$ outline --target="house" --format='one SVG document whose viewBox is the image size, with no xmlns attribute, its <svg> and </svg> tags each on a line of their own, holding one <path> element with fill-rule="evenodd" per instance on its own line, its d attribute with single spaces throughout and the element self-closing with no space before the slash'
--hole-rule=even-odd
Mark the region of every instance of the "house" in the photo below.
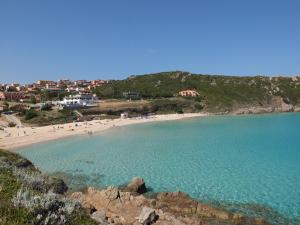
<svg viewBox="0 0 300 225">
<path fill-rule="evenodd" d="M 121 113 L 120 116 L 121 119 L 127 119 L 128 117 L 128 112 L 123 112 L 125 113 Z"/>
<path fill-rule="evenodd" d="M 26 97 L 24 92 L 11 92 L 1 91 L 0 94 L 0 100 L 13 101 L 20 101 L 20 100 L 25 98 Z"/>
<path fill-rule="evenodd" d="M 59 85 L 70 85 L 72 83 L 71 80 L 67 79 L 61 79 L 58 81 Z"/>
<path fill-rule="evenodd" d="M 38 80 L 36 83 L 41 86 L 44 87 L 47 85 L 45 84 L 56 84 L 56 82 L 48 80 Z"/>
<path fill-rule="evenodd" d="M 96 106 L 96 104 L 98 100 L 98 98 L 94 95 L 87 93 L 84 93 L 76 95 L 71 95 L 64 97 L 63 101 L 60 102 L 60 105 L 63 107 L 77 107 L 92 106 Z"/>
<path fill-rule="evenodd" d="M 75 93 L 77 90 L 76 91 L 76 86 L 68 86 L 66 89 L 67 92 L 71 93 Z"/>
<path fill-rule="evenodd" d="M 59 88 L 55 87 L 51 87 L 47 88 L 44 88 L 43 91 L 48 91 L 50 94 L 50 92 L 53 93 L 60 93 L 64 92 L 64 89 Z"/>
<path fill-rule="evenodd" d="M 74 85 L 79 86 L 86 86 L 91 82 L 89 82 L 86 80 L 76 80 L 78 81 L 74 81 Z"/>
<path fill-rule="evenodd" d="M 104 80 L 93 80 L 92 79 L 91 84 L 95 86 L 100 86 L 108 82 Z"/>
<path fill-rule="evenodd" d="M 123 97 L 131 99 L 135 99 L 140 98 L 140 93 L 135 91 L 130 91 L 128 92 L 124 92 L 122 93 Z"/>
<path fill-rule="evenodd" d="M 182 90 L 184 91 L 180 91 L 179 94 L 180 96 L 184 97 L 188 97 L 188 96 L 192 97 L 196 97 L 200 95 L 199 94 L 197 91 L 193 90 Z"/>
<path fill-rule="evenodd" d="M 47 83 L 45 87 L 47 88 L 45 89 L 49 89 L 58 88 L 58 85 L 55 83 Z"/>
</svg>

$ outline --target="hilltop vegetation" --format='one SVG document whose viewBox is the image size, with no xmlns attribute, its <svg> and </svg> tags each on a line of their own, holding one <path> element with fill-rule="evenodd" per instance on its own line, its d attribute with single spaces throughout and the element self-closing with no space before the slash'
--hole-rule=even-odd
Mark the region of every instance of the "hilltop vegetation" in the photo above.
<svg viewBox="0 0 300 225">
<path fill-rule="evenodd" d="M 123 98 L 122 92 L 134 91 L 139 92 L 142 98 L 146 99 L 167 98 L 178 96 L 179 91 L 187 89 L 194 89 L 200 93 L 200 97 L 205 104 L 208 111 L 230 111 L 240 107 L 253 106 L 267 106 L 271 104 L 273 97 L 282 97 L 286 102 L 295 105 L 300 104 L 300 79 L 294 81 L 288 77 L 282 77 L 272 78 L 259 76 L 253 77 L 245 77 L 225 76 L 192 74 L 187 72 L 177 72 L 168 72 L 137 76 L 132 76 L 124 80 L 114 80 L 96 89 L 95 92 L 100 98 Z"/>
</svg>

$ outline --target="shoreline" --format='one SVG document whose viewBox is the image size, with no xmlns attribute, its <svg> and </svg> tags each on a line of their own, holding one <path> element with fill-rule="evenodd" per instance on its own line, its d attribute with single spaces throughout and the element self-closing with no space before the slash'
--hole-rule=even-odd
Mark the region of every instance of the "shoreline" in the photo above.
<svg viewBox="0 0 300 225">
<path fill-rule="evenodd" d="M 226 112 L 214 113 L 205 112 L 199 113 L 171 114 L 160 114 L 148 117 L 140 117 L 121 119 L 122 118 L 114 119 L 95 120 L 84 122 L 76 122 L 52 125 L 33 127 L 28 126 L 19 128 L 15 127 L 8 127 L 3 130 L 0 130 L 0 149 L 4 149 L 13 152 L 17 152 L 26 147 L 38 144 L 41 144 L 57 140 L 80 135 L 80 136 L 92 134 L 102 132 L 112 128 L 137 124 L 141 124 L 151 122 L 159 122 L 181 120 L 191 118 L 215 116 L 238 116 L 261 115 L 291 113 L 300 113 L 299 111 L 286 112 L 284 111 L 272 111 L 274 112 L 254 113 L 230 113 Z M 10 132 L 11 136 L 7 137 Z"/>
<path fill-rule="evenodd" d="M 214 114 L 206 113 L 187 113 L 185 114 L 173 114 L 157 115 L 145 118 L 133 118 L 106 120 L 95 120 L 84 122 L 77 122 L 62 124 L 52 125 L 37 127 L 23 127 L 19 128 L 15 127 L 9 127 L 4 129 L 4 131 L 0 131 L 0 148 L 8 150 L 14 152 L 21 150 L 22 148 L 37 144 L 46 143 L 52 141 L 74 136 L 79 135 L 87 135 L 95 133 L 102 132 L 111 128 L 130 125 L 139 124 L 150 122 L 172 121 L 190 118 L 201 117 L 206 117 Z"/>
</svg>

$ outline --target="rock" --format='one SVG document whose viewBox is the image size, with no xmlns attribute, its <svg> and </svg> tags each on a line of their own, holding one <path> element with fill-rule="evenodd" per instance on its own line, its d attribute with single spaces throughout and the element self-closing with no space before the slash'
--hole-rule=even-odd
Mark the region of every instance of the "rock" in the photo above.
<svg viewBox="0 0 300 225">
<path fill-rule="evenodd" d="M 21 168 L 27 168 L 31 167 L 29 168 L 34 168 L 33 164 L 28 160 L 24 158 L 21 158 L 17 160 L 15 164 L 16 167 Z"/>
<path fill-rule="evenodd" d="M 130 192 L 139 193 L 137 194 L 142 194 L 147 192 L 147 189 L 145 183 L 143 179 L 139 177 L 134 177 L 130 183 L 129 183 L 125 189 L 125 191 Z"/>
<path fill-rule="evenodd" d="M 300 106 L 298 106 L 294 108 L 294 112 L 300 112 Z"/>
<path fill-rule="evenodd" d="M 93 214 L 92 212 L 91 218 L 100 223 L 101 224 L 107 224 L 106 215 L 105 216 L 105 211 L 101 210 L 97 211 L 96 210 Z"/>
<path fill-rule="evenodd" d="M 149 225 L 156 221 L 157 219 L 157 215 L 154 209 L 150 208 L 145 206 L 146 207 L 143 207 L 141 212 L 138 218 L 138 222 L 142 225 Z"/>
<path fill-rule="evenodd" d="M 90 215 L 91 215 L 98 210 L 92 205 L 90 203 L 89 205 L 85 207 L 85 211 Z"/>
<path fill-rule="evenodd" d="M 107 199 L 111 200 L 115 200 L 119 198 L 120 198 L 120 192 L 116 187 L 110 186 L 110 188 L 109 186 L 105 192 L 106 197 L 107 195 Z"/>
<path fill-rule="evenodd" d="M 271 107 L 251 107 L 247 108 L 242 108 L 238 109 L 232 113 L 235 115 L 248 114 L 258 114 L 269 113 L 273 112 L 273 108 Z"/>
<path fill-rule="evenodd" d="M 65 182 L 61 179 L 55 178 L 50 178 L 49 183 L 50 181 L 49 187 L 50 185 L 50 188 L 54 193 L 59 194 L 63 194 L 67 192 L 68 188 L 68 187 Z"/>
<path fill-rule="evenodd" d="M 290 112 L 294 110 L 294 106 L 290 104 L 286 104 L 285 102 L 282 102 L 281 109 L 283 112 Z"/>
<path fill-rule="evenodd" d="M 258 225 L 271 225 L 269 223 L 264 220 L 260 218 L 256 218 L 255 221 L 255 223 L 253 224 Z"/>
</svg>

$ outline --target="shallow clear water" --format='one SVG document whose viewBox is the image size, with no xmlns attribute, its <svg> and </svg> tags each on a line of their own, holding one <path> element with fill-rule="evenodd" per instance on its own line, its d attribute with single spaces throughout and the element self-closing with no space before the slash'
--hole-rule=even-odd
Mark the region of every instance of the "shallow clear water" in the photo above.
<svg viewBox="0 0 300 225">
<path fill-rule="evenodd" d="M 20 152 L 33 161 L 42 171 L 49 172 L 61 171 L 70 174 L 79 174 L 94 177 L 93 182 L 100 186 L 112 185 L 121 185 L 130 181 L 133 176 L 141 176 L 154 191 L 168 191 L 181 190 L 188 193 L 194 198 L 211 201 L 230 203 L 247 203 L 258 204 L 270 207 L 284 216 L 291 218 L 300 218 L 300 114 L 296 113 L 282 114 L 247 116 L 219 116 L 167 122 L 151 123 L 122 127 L 118 127 L 96 135 L 75 137 L 29 147 Z"/>
</svg>

